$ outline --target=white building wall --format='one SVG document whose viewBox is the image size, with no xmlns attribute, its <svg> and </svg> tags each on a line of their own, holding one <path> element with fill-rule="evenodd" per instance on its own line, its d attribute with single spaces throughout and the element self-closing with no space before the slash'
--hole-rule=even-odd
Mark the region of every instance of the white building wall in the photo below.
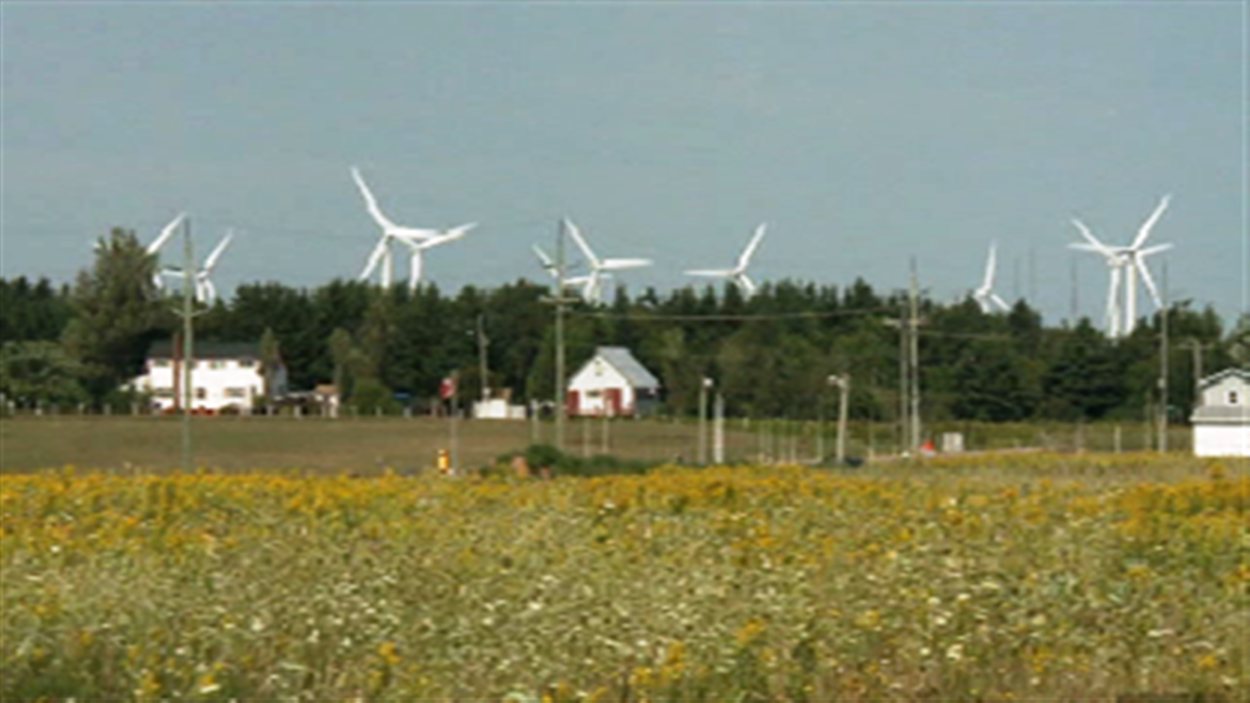
<svg viewBox="0 0 1250 703">
<path fill-rule="evenodd" d="M 1250 407 L 1250 384 L 1235 376 L 1230 376 L 1203 390 L 1202 397 L 1202 403 L 1206 406 L 1237 406 Z"/>
<path fill-rule="evenodd" d="M 1196 424 L 1194 428 L 1194 451 L 1196 456 L 1205 457 L 1250 457 L 1250 425 L 1240 424 Z"/>
<path fill-rule="evenodd" d="M 635 390 L 615 368 L 600 359 L 596 358 L 569 381 L 568 390 L 578 392 L 577 414 L 586 415 L 603 415 L 606 405 L 606 395 L 604 391 L 609 388 L 621 389 L 621 405 L 623 410 L 628 411 L 635 406 Z"/>
<path fill-rule="evenodd" d="M 201 359 L 195 361 L 192 369 L 193 409 L 219 411 L 232 405 L 244 411 L 250 411 L 255 399 L 264 394 L 264 380 L 259 362 L 234 359 Z M 175 383 L 174 376 L 175 365 L 170 360 L 148 360 L 148 374 L 135 379 L 134 385 L 137 389 L 152 395 L 154 405 L 163 412 L 178 406 L 173 391 L 181 383 Z"/>
</svg>

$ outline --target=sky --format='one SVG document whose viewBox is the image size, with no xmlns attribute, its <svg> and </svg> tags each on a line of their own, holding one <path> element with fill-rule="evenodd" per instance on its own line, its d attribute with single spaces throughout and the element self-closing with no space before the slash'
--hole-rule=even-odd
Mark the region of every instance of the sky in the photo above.
<svg viewBox="0 0 1250 703">
<path fill-rule="evenodd" d="M 358 276 L 378 235 L 348 174 L 358 164 L 392 220 L 416 227 L 482 223 L 463 240 L 428 252 L 425 275 L 446 291 L 543 277 L 529 246 L 554 246 L 558 218 L 571 217 L 601 256 L 652 256 L 656 266 L 621 276 L 631 291 L 686 285 L 682 269 L 730 266 L 758 222 L 770 225 L 750 271 L 756 280 L 792 279 L 844 286 L 859 276 L 881 290 L 905 287 L 912 256 L 927 294 L 943 302 L 960 298 L 980 283 L 990 241 L 999 243 L 998 291 L 1010 301 L 1024 296 L 1052 322 L 1069 316 L 1075 269 L 1078 313 L 1101 321 L 1108 269 L 1093 255 L 1065 248 L 1079 236 L 1068 220 L 1078 215 L 1109 243 L 1127 243 L 1164 193 L 1174 197 L 1150 241 L 1177 245 L 1149 262 L 1158 280 L 1166 263 L 1170 297 L 1212 306 L 1228 319 L 1247 307 L 1246 2 L 536 3 L 26 3 L 0 2 L 0 276 L 45 276 L 62 283 L 90 264 L 94 240 L 116 226 L 135 230 L 146 243 L 180 210 L 190 212 L 196 251 L 207 252 L 230 226 L 241 230 L 213 277 L 221 291 L 256 280 L 307 286 Z M 176 265 L 181 252 L 175 243 L 165 260 Z"/>
</svg>

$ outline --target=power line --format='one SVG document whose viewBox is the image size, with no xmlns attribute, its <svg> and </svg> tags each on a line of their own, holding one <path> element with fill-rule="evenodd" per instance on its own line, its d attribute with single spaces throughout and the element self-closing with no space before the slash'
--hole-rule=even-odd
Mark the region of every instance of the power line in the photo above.
<svg viewBox="0 0 1250 703">
<path fill-rule="evenodd" d="M 724 314 L 717 313 L 709 314 L 666 314 L 658 313 L 639 314 L 630 312 L 620 313 L 604 311 L 569 311 L 570 315 L 581 317 L 601 319 L 625 319 L 641 322 L 687 321 L 691 322 L 706 321 L 743 321 L 805 319 L 819 319 L 882 314 L 886 312 L 892 312 L 893 308 L 882 307 L 837 311 L 803 311 L 784 313 Z"/>
</svg>

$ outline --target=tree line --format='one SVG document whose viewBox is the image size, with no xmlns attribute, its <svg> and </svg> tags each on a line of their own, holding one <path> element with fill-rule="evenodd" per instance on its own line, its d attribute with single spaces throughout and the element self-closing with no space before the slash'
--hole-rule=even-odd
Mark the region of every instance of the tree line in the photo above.
<svg viewBox="0 0 1250 703">
<path fill-rule="evenodd" d="M 622 287 L 606 306 L 569 305 L 565 339 L 570 372 L 602 345 L 625 346 L 662 380 L 666 413 L 685 416 L 697 412 L 701 378 L 714 378 L 732 416 L 814 418 L 831 409 L 835 397 L 826 380 L 830 374 L 850 373 L 852 416 L 890 421 L 899 414 L 901 344 L 897 320 L 907 314 L 905 291 L 877 291 L 860 279 L 844 287 L 787 281 L 766 284 L 748 300 L 733 287 L 680 288 L 663 294 L 651 288 L 632 296 Z M 335 382 L 358 407 L 411 404 L 420 410 L 435 402 L 440 379 L 457 372 L 463 397 L 477 398 L 480 387 L 478 323 L 485 332 L 489 388 L 510 390 L 516 402 L 554 398 L 554 316 L 549 287 L 521 280 L 487 289 L 467 285 L 453 296 L 428 283 L 412 291 L 337 279 L 312 289 L 270 282 L 241 285 L 233 297 L 203 308 L 195 326 L 199 341 L 256 341 L 285 362 L 293 389 Z M 971 299 L 949 304 L 920 299 L 919 362 L 924 416 L 931 420 L 960 419 L 992 421 L 1138 419 L 1158 397 L 1160 315 L 1156 314 L 1126 339 L 1110 341 L 1087 319 L 1046 327 L 1039 313 L 1020 300 L 1006 313 L 984 314 Z M 129 403 L 121 385 L 140 373 L 150 343 L 170 338 L 180 325 L 170 293 L 153 282 L 156 265 L 131 232 L 116 229 L 100 241 L 93 264 L 70 285 L 55 287 L 46 280 L 0 279 L 0 393 L 22 403 Z M 1169 413 L 1184 421 L 1194 400 L 1195 348 L 1207 373 L 1229 366 L 1250 364 L 1250 317 L 1243 316 L 1230 331 L 1210 307 L 1198 311 L 1182 300 L 1169 310 Z"/>
</svg>

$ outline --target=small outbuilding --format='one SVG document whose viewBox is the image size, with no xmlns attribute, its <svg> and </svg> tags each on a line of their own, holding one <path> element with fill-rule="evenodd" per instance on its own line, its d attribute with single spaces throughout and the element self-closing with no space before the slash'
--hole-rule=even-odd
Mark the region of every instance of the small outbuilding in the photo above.
<svg viewBox="0 0 1250 703">
<path fill-rule="evenodd" d="M 1196 456 L 1222 457 L 1250 457 L 1250 371 L 1237 368 L 1229 368 L 1200 380 L 1198 403 L 1191 418 L 1193 429 L 1193 447 Z"/>
<path fill-rule="evenodd" d="M 568 414 L 574 416 L 640 417 L 651 413 L 658 404 L 660 383 L 625 347 L 602 346 L 597 348 L 595 354 L 573 375 L 568 384 L 566 399 Z"/>
</svg>

